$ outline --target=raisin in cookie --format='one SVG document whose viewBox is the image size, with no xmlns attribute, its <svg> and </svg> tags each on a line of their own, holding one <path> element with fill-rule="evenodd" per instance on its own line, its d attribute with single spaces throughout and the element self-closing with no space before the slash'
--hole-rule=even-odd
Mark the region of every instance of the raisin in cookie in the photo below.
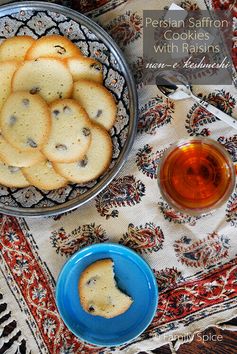
<svg viewBox="0 0 237 354">
<path fill-rule="evenodd" d="M 48 103 L 60 98 L 67 98 L 71 96 L 73 82 L 71 74 L 65 63 L 59 60 L 50 58 L 41 58 L 34 61 L 25 61 L 19 68 L 15 73 L 12 80 L 12 92 L 27 91 L 33 95 L 37 93 Z"/>
<path fill-rule="evenodd" d="M 114 272 L 113 268 L 114 264 L 112 259 L 103 259 L 93 263 L 84 270 L 81 275 L 79 281 L 79 295 L 81 304 L 84 310 L 92 315 L 97 315 L 106 318 L 113 318 L 127 311 L 133 302 L 132 298 L 120 291 L 118 288 L 114 278 Z"/>
<path fill-rule="evenodd" d="M 32 185 L 40 189 L 47 190 L 52 190 L 57 189 L 63 187 L 67 184 L 67 180 L 58 174 L 57 174 L 52 165 L 50 161 L 44 160 L 46 161 L 41 162 L 29 167 L 22 168 L 22 171 L 24 175 L 30 183 Z"/>
<path fill-rule="evenodd" d="M 24 176 L 20 168 L 18 167 L 13 166 L 9 166 L 3 163 L 0 163 L 0 184 L 11 188 L 21 188 L 26 187 L 30 185 L 28 181 Z"/>
<path fill-rule="evenodd" d="M 83 79 L 91 80 L 102 84 L 103 82 L 103 71 L 102 64 L 94 59 L 86 57 L 80 56 L 78 57 L 73 57 L 66 59 L 66 62 L 69 69 L 72 75 L 73 79 L 73 81 L 77 81 Z"/>
<path fill-rule="evenodd" d="M 1 84 L 0 89 L 0 111 L 4 103 L 10 94 L 11 92 L 11 84 L 12 78 L 15 72 L 19 66 L 19 62 L 18 63 L 16 60 L 12 60 L 8 61 L 0 62 L 0 80 Z"/>
<path fill-rule="evenodd" d="M 109 167 L 112 157 L 112 144 L 111 137 L 105 129 L 98 125 L 94 124 L 91 130 L 92 139 L 91 144 L 87 152 L 80 161 L 72 163 L 55 163 L 54 166 L 57 172 L 69 180 L 73 182 L 79 183 L 83 183 L 88 182 L 98 177 Z"/>
<path fill-rule="evenodd" d="M 2 133 L 5 139 L 18 150 L 23 151 L 31 151 L 42 148 L 42 147 L 47 141 L 50 130 L 51 121 L 50 120 L 50 115 L 48 107 L 44 100 L 38 95 L 32 95 L 27 92 L 17 92 L 10 95 L 4 104 L 0 116 L 0 121 Z"/>
<path fill-rule="evenodd" d="M 35 41 L 36 40 L 31 37 L 26 35 L 22 36 L 15 36 L 4 40 L 0 46 L 0 61 L 12 60 L 23 61 L 25 57 L 25 54 Z"/>
<path fill-rule="evenodd" d="M 53 58 L 62 59 L 73 56 L 81 55 L 81 50 L 68 39 L 66 37 L 54 34 L 54 35 L 43 36 L 36 41 L 30 48 L 26 54 L 25 59 L 29 60 L 34 59 L 45 57 L 49 58 L 49 57 Z"/>
<path fill-rule="evenodd" d="M 50 135 L 47 143 L 42 150 L 45 155 L 50 161 L 65 162 L 73 162 L 82 158 L 87 151 L 91 142 L 91 127 L 92 125 L 86 112 L 77 102 L 71 99 L 67 99 L 63 100 L 59 100 L 51 104 L 50 108 L 51 114 L 51 121 L 52 123 Z"/>
<path fill-rule="evenodd" d="M 30 151 L 21 151 L 17 149 L 10 144 L 6 141 L 2 134 L 0 134 L 0 156 L 2 161 L 6 164 L 11 166 L 22 167 L 26 167 L 31 166 L 41 161 L 44 161 L 45 159 L 44 155 L 38 150 Z"/>
<path fill-rule="evenodd" d="M 98 83 L 94 82 L 90 80 L 81 80 L 74 83 L 73 94 L 73 98 L 77 100 L 84 108 L 87 112 L 89 116 L 93 121 L 102 125 L 107 130 L 111 129 L 115 121 L 116 117 L 116 104 L 114 99 L 111 93 L 104 87 Z"/>
</svg>

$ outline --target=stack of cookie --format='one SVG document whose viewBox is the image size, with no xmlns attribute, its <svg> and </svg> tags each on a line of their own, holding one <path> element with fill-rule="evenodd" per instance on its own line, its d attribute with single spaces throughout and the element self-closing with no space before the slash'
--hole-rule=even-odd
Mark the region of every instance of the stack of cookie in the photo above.
<svg viewBox="0 0 237 354">
<path fill-rule="evenodd" d="M 13 37 L 6 40 L 0 45 L 0 77 L 1 81 L 0 96 L 0 184 L 5 186 L 18 188 L 32 185 L 40 189 L 51 190 L 65 186 L 68 182 L 79 183 L 85 183 L 95 179 L 102 175 L 109 166 L 112 158 L 112 141 L 108 132 L 113 126 L 116 116 L 116 106 L 113 96 L 103 85 L 103 79 L 102 64 L 93 59 L 83 56 L 78 47 L 65 37 L 57 35 L 49 35 L 36 40 L 28 36 Z"/>
</svg>

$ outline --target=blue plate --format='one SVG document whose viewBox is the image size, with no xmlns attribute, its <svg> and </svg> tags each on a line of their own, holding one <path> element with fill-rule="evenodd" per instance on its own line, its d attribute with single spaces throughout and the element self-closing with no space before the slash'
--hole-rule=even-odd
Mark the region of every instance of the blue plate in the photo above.
<svg viewBox="0 0 237 354">
<path fill-rule="evenodd" d="M 67 261 L 62 269 L 57 282 L 56 291 L 56 300 L 59 312 L 66 325 L 78 338 L 89 343 L 100 346 L 117 346 L 128 342 L 138 336 L 145 330 L 152 320 L 156 312 L 158 300 L 158 292 L 156 280 L 152 271 L 146 262 L 138 255 L 133 251 L 126 247 L 117 244 L 105 243 L 103 244 L 98 244 L 84 248 L 76 253 Z M 81 306 L 78 291 L 78 282 L 81 273 L 87 266 L 96 261 L 105 258 L 111 258 L 114 262 L 114 269 L 117 283 L 119 288 L 133 298 L 133 303 L 125 313 L 111 319 L 106 319 L 99 316 L 93 316 L 84 311 Z"/>
</svg>

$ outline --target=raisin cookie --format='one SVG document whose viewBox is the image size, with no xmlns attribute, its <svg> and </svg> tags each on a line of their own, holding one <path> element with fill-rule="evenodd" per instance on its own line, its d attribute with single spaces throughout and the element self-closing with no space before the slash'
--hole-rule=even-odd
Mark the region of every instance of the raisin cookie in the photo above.
<svg viewBox="0 0 237 354">
<path fill-rule="evenodd" d="M 87 152 L 83 157 L 83 159 L 73 163 L 54 163 L 55 170 L 61 175 L 73 182 L 78 183 L 83 183 L 88 182 L 95 179 L 101 175 L 109 167 L 112 157 L 112 144 L 111 137 L 105 129 L 98 125 L 94 124 L 91 130 L 92 139 L 91 144 Z"/>
<path fill-rule="evenodd" d="M 25 59 L 30 60 L 44 57 L 51 58 L 63 59 L 68 57 L 81 55 L 81 50 L 68 39 L 66 37 L 55 34 L 53 35 L 44 36 L 40 38 L 31 46 L 26 54 Z"/>
<path fill-rule="evenodd" d="M 44 161 L 45 159 L 44 155 L 38 150 L 30 151 L 21 151 L 17 149 L 10 144 L 6 141 L 2 134 L 0 134 L 0 157 L 2 161 L 6 164 L 11 166 L 22 167 L 26 167 L 31 166 L 41 161 Z"/>
<path fill-rule="evenodd" d="M 0 184 L 11 188 L 20 188 L 27 187 L 30 185 L 28 181 L 24 176 L 20 168 L 18 167 L 13 166 L 9 166 L 3 163 L 0 163 Z"/>
<path fill-rule="evenodd" d="M 88 149 L 91 142 L 91 127 L 92 125 L 86 112 L 77 102 L 71 99 L 67 99 L 63 100 L 59 100 L 51 104 L 50 108 L 51 114 L 51 121 L 52 123 L 50 135 L 47 143 L 42 150 L 45 155 L 50 161 L 65 162 L 74 162 L 83 157 Z"/>
<path fill-rule="evenodd" d="M 52 165 L 50 161 L 44 160 L 46 161 L 41 162 L 29 167 L 22 168 L 22 171 L 24 175 L 30 183 L 32 185 L 40 189 L 47 190 L 52 190 L 60 188 L 66 186 L 67 182 L 67 180 L 58 174 L 57 174 Z"/>
<path fill-rule="evenodd" d="M 0 80 L 1 84 L 0 91 L 0 111 L 4 103 L 10 94 L 11 92 L 11 83 L 13 76 L 15 72 L 19 66 L 19 62 L 18 63 L 16 60 L 12 60 L 8 61 L 0 62 Z"/>
<path fill-rule="evenodd" d="M 2 42 L 0 46 L 0 61 L 12 60 L 23 61 L 28 50 L 32 45 L 35 41 L 32 37 L 25 35 L 21 36 L 15 36 L 7 39 Z"/>
<path fill-rule="evenodd" d="M 17 92 L 10 95 L 4 104 L 0 116 L 0 121 L 2 133 L 5 139 L 18 150 L 23 151 L 31 151 L 39 149 L 46 143 L 50 130 L 51 123 L 49 110 L 47 105 L 43 99 L 38 95 L 32 95 L 27 92 Z"/>
<path fill-rule="evenodd" d="M 78 57 L 73 57 L 66 59 L 66 62 L 70 72 L 71 72 L 73 79 L 73 81 L 77 81 L 83 79 L 91 80 L 102 84 L 103 82 L 103 71 L 102 64 L 94 59 L 86 57 L 80 56 Z"/>
<path fill-rule="evenodd" d="M 111 129 L 115 121 L 116 117 L 116 112 L 117 110 L 115 101 L 111 93 L 104 87 L 98 83 L 90 80 L 80 80 L 74 83 L 73 92 L 73 98 L 77 100 L 87 112 L 90 118 L 95 122 L 100 124 L 107 130 Z"/>
<path fill-rule="evenodd" d="M 114 264 L 112 259 L 103 259 L 93 263 L 86 268 L 82 273 L 79 280 L 79 295 L 81 304 L 84 310 L 92 315 L 99 316 L 106 318 L 113 318 L 127 311 L 133 302 L 132 298 L 119 290 L 115 281 L 113 268 Z"/>
<path fill-rule="evenodd" d="M 19 68 L 15 73 L 12 80 L 12 92 L 27 91 L 32 94 L 38 93 L 45 101 L 49 103 L 57 99 L 62 98 L 66 98 L 70 97 L 72 91 L 73 83 L 71 74 L 69 70 L 64 62 L 56 59 L 49 58 L 40 58 L 40 59 L 29 61 L 25 61 Z"/>
</svg>

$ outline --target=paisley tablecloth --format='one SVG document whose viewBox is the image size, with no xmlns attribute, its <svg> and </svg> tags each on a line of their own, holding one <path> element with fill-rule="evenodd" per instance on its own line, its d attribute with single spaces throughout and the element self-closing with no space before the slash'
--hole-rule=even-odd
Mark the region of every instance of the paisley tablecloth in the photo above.
<svg viewBox="0 0 237 354">
<path fill-rule="evenodd" d="M 134 73 L 139 95 L 139 120 L 136 140 L 128 160 L 119 176 L 104 191 L 88 204 L 78 210 L 56 217 L 36 219 L 22 219 L 1 215 L 0 220 L 0 270 L 0 352 L 13 353 L 73 354 L 108 353 L 136 353 L 140 351 L 149 351 L 173 340 L 176 348 L 184 341 L 190 340 L 195 332 L 231 319 L 237 315 L 237 188 L 233 193 L 227 203 L 215 213 L 200 217 L 193 217 L 176 212 L 162 199 L 157 185 L 156 172 L 157 163 L 164 150 L 173 142 L 182 137 L 197 136 L 208 136 L 222 144 L 230 154 L 234 162 L 237 163 L 237 135 L 235 131 L 205 111 L 192 101 L 172 102 L 163 97 L 155 86 L 144 86 L 142 80 L 142 9 L 161 9 L 170 5 L 172 1 L 92 0 L 58 2 L 85 13 L 100 24 L 107 30 L 122 49 Z M 160 291 L 158 308 L 154 320 L 147 330 L 133 342 L 120 348 L 98 348 L 80 342 L 65 326 L 58 313 L 55 302 L 55 284 L 61 267 L 72 254 L 83 247 L 91 244 L 108 241 L 118 242 L 135 250 L 148 262 L 154 271 Z M 233 86 L 195 87 L 196 93 L 229 114 L 237 117 L 237 91 Z M 185 0 L 177 3 L 187 10 L 199 7 L 230 8 L 235 21 L 237 10 L 232 0 L 213 0 L 209 2 Z M 232 55 L 235 56 L 235 43 Z"/>
</svg>

